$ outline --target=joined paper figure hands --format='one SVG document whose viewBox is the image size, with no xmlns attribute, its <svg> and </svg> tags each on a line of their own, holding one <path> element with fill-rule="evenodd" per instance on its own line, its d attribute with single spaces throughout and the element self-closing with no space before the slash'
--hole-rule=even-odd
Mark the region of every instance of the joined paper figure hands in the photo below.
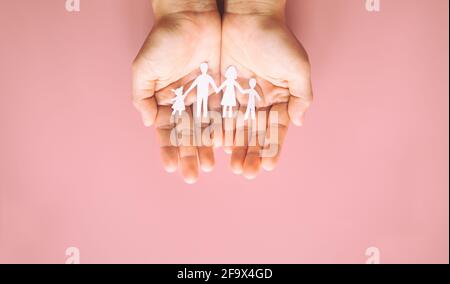
<svg viewBox="0 0 450 284">
<path fill-rule="evenodd" d="M 237 81 L 237 71 L 234 66 L 230 66 L 227 70 L 225 74 L 226 79 L 220 87 L 217 87 L 212 77 L 207 74 L 208 68 L 208 63 L 202 63 L 200 67 L 201 73 L 194 81 L 191 86 L 184 95 L 182 93 L 183 87 L 181 87 L 175 91 L 176 98 L 172 99 L 174 112 L 171 115 L 181 115 L 185 109 L 184 100 L 189 93 L 195 88 L 197 88 L 196 103 L 196 115 L 199 119 L 203 110 L 203 117 L 207 119 L 209 110 L 208 107 L 209 87 L 212 86 L 216 94 L 218 94 L 222 91 L 225 90 L 221 103 L 223 107 L 223 118 L 233 118 L 233 108 L 237 106 L 236 89 L 237 88 L 241 94 L 248 94 L 249 96 L 247 110 L 245 116 L 245 120 L 248 120 L 250 114 L 252 120 L 256 120 L 255 112 L 256 104 L 256 100 L 261 101 L 261 98 L 255 89 L 256 85 L 256 79 L 250 79 L 249 83 L 250 89 L 244 90 Z"/>
<path fill-rule="evenodd" d="M 309 58 L 302 46 L 286 26 L 284 19 L 284 1 L 272 0 L 240 2 L 240 6 L 234 6 L 234 0 L 224 0 L 229 3 L 222 18 L 215 3 L 208 6 L 209 0 L 202 1 L 201 7 L 180 7 L 180 0 L 153 0 L 156 23 L 133 64 L 133 92 L 134 104 L 139 111 L 146 126 L 154 125 L 161 147 L 162 162 L 167 172 L 175 172 L 179 167 L 185 182 L 192 183 L 198 180 L 200 169 L 206 172 L 212 171 L 215 165 L 214 148 L 222 147 L 230 155 L 230 165 L 233 172 L 250 179 L 255 178 L 262 168 L 270 172 L 278 163 L 290 122 L 302 126 L 305 113 L 312 101 Z M 255 125 L 264 127 L 253 136 Z"/>
</svg>

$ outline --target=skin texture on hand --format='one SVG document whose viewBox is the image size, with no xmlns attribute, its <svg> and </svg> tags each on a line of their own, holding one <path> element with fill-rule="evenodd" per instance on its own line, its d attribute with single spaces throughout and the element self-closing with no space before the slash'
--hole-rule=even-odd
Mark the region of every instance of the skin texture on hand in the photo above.
<svg viewBox="0 0 450 284">
<path fill-rule="evenodd" d="M 231 154 L 231 166 L 233 173 L 242 174 L 247 178 L 255 178 L 261 167 L 269 171 L 274 169 L 280 157 L 280 150 L 284 142 L 290 122 L 300 126 L 303 122 L 305 113 L 313 99 L 311 83 L 310 68 L 308 57 L 303 47 L 289 30 L 284 22 L 284 16 L 285 0 L 258 0 L 254 1 L 228 0 L 225 4 L 225 12 L 222 25 L 221 71 L 223 75 L 228 66 L 234 66 L 239 70 L 240 84 L 245 89 L 249 89 L 248 82 L 249 78 L 256 78 L 258 85 L 256 89 L 263 99 L 257 105 L 257 112 L 265 111 L 270 113 L 277 112 L 278 116 L 278 124 L 273 126 L 278 128 L 278 137 L 277 142 L 270 138 L 270 129 L 257 135 L 268 136 L 260 142 L 247 146 L 251 142 L 247 141 L 243 146 L 226 145 L 226 151 Z M 269 148 L 274 142 L 279 149 L 274 157 L 260 157 L 260 150 Z M 238 93 L 237 98 L 241 107 L 240 111 L 245 112 L 248 96 Z M 239 134 L 247 136 L 249 127 L 248 122 L 235 129 L 236 137 Z"/>
<path fill-rule="evenodd" d="M 199 67 L 204 61 L 209 64 L 209 73 L 219 84 L 221 37 L 221 19 L 214 0 L 197 1 L 187 0 L 153 0 L 153 7 L 156 20 L 154 26 L 133 64 L 133 102 L 140 113 L 146 126 L 155 126 L 161 146 L 161 154 L 164 167 L 169 172 L 175 172 L 179 166 L 185 182 L 194 183 L 198 178 L 200 168 L 207 172 L 211 171 L 214 166 L 214 157 L 212 145 L 197 147 L 190 143 L 174 146 L 171 142 L 170 136 L 174 128 L 188 136 L 188 140 L 192 142 L 193 138 L 192 129 L 181 129 L 177 123 L 171 120 L 172 111 L 171 106 L 171 101 L 174 97 L 172 90 L 182 86 L 189 86 L 200 73 Z M 192 116 L 192 105 L 196 99 L 193 91 L 186 99 L 186 113 Z M 210 109 L 217 108 L 221 99 L 212 95 L 209 101 Z"/>
<path fill-rule="evenodd" d="M 256 177 L 262 167 L 269 171 L 274 169 L 280 157 L 280 150 L 284 142 L 290 122 L 299 125 L 303 125 L 304 115 L 312 101 L 312 92 L 308 57 L 304 49 L 284 23 L 285 0 L 226 0 L 223 18 L 219 14 L 215 0 L 152 0 L 155 17 L 155 24 L 133 64 L 133 101 L 142 116 L 143 122 L 146 126 L 155 126 L 161 146 L 161 154 L 164 167 L 169 172 L 175 172 L 180 166 L 182 176 L 187 183 L 194 183 L 199 177 L 199 168 L 208 173 L 214 166 L 213 146 L 219 146 L 224 142 L 226 151 L 231 154 L 231 168 L 234 173 L 241 174 L 250 179 Z M 248 101 L 248 93 L 237 92 L 237 98 L 239 114 L 236 119 L 224 119 L 225 138 L 231 132 L 231 143 L 213 137 L 213 143 L 200 146 L 192 145 L 196 132 L 193 105 L 197 99 L 194 91 L 186 97 L 186 116 L 194 119 L 187 125 L 172 119 L 173 90 L 183 86 L 185 92 L 200 73 L 199 66 L 203 63 L 208 63 L 209 67 L 208 73 L 213 77 L 217 86 L 220 86 L 228 67 L 233 66 L 238 70 L 238 84 L 248 91 L 250 78 L 256 79 L 257 85 L 255 89 L 262 99 L 257 101 L 256 112 L 257 122 L 243 119 Z M 221 112 L 221 95 L 214 95 L 212 89 L 209 101 L 209 110 Z M 268 113 L 263 130 L 258 129 L 256 135 L 248 135 L 261 120 L 260 114 L 264 112 Z M 172 135 L 175 129 L 176 136 L 183 136 L 181 144 L 174 145 Z M 203 130 L 213 122 L 209 119 L 201 119 L 200 124 Z M 262 156 L 260 152 L 276 148 L 275 154 L 271 156 Z M 239 137 L 244 137 L 244 145 L 235 145 Z M 279 118 L 276 123 L 271 120 L 275 117 Z"/>
</svg>

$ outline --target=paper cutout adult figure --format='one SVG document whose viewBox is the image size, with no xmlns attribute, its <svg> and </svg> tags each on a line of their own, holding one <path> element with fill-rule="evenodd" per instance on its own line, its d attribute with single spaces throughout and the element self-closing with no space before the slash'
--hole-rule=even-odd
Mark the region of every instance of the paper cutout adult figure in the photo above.
<svg viewBox="0 0 450 284">
<path fill-rule="evenodd" d="M 172 92 L 174 92 L 176 96 L 175 98 L 171 99 L 172 104 L 173 102 L 172 109 L 173 109 L 172 116 L 176 115 L 177 111 L 178 113 L 178 115 L 181 116 L 183 112 L 184 110 L 185 112 L 185 101 L 186 95 L 183 95 L 183 87 L 181 87 L 175 90 L 172 90 Z"/>
<path fill-rule="evenodd" d="M 237 71 L 234 66 L 230 66 L 227 70 L 225 74 L 226 79 L 223 83 L 219 88 L 217 93 L 225 89 L 223 97 L 221 104 L 223 107 L 223 118 L 227 117 L 232 118 L 233 116 L 233 107 L 237 107 L 236 93 L 235 88 L 237 88 L 242 94 L 244 91 L 237 81 Z"/>
<path fill-rule="evenodd" d="M 209 67 L 207 63 L 202 63 L 200 67 L 201 73 L 194 81 L 190 88 L 186 91 L 185 96 L 186 96 L 195 88 L 197 88 L 197 109 L 196 114 L 199 119 L 203 108 L 203 116 L 206 117 L 208 116 L 208 105 L 209 89 L 210 85 L 213 87 L 215 92 L 217 93 L 219 92 L 214 80 L 211 76 L 207 74 Z"/>
<path fill-rule="evenodd" d="M 260 101 L 262 100 L 258 93 L 255 89 L 257 83 L 256 79 L 251 78 L 249 82 L 250 89 L 243 92 L 249 96 L 248 101 L 247 108 L 246 112 L 244 116 L 244 120 L 248 120 L 250 115 L 252 120 L 256 120 L 256 100 Z"/>
</svg>

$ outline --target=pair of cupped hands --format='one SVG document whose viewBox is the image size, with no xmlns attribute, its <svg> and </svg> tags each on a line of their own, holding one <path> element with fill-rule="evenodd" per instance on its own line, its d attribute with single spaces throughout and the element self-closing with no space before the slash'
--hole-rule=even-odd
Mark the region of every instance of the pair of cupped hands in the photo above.
<svg viewBox="0 0 450 284">
<path fill-rule="evenodd" d="M 133 64 L 133 103 L 140 113 L 145 127 L 155 126 L 160 145 L 163 165 L 168 172 L 176 172 L 179 167 L 183 179 L 188 183 L 195 183 L 198 179 L 200 170 L 211 172 L 215 165 L 214 148 L 223 147 L 226 153 L 231 154 L 231 170 L 249 179 L 255 178 L 262 168 L 270 172 L 275 168 L 280 156 L 280 150 L 284 142 L 290 122 L 298 126 L 303 125 L 305 113 L 312 102 L 312 92 L 309 60 L 307 54 L 302 46 L 285 24 L 284 12 L 286 0 L 259 0 L 251 1 L 225 0 L 225 12 L 220 14 L 215 0 L 153 0 L 155 24 Z M 172 131 L 178 127 L 172 116 L 173 89 L 190 85 L 200 73 L 199 66 L 206 62 L 209 66 L 209 73 L 219 86 L 224 80 L 224 75 L 227 68 L 233 65 L 238 71 L 238 82 L 246 89 L 250 78 L 258 80 L 256 89 L 262 98 L 257 105 L 256 112 L 277 113 L 276 125 L 267 122 L 267 127 L 277 127 L 277 140 L 265 139 L 251 146 L 247 138 L 244 144 L 235 145 L 225 141 L 225 135 L 215 135 L 210 145 L 174 145 L 171 141 Z M 237 116 L 232 119 L 224 118 L 223 125 L 231 125 L 232 135 L 247 134 L 250 120 L 243 124 L 236 123 Z M 221 96 L 213 91 L 209 99 L 209 110 L 221 113 Z M 248 96 L 237 92 L 238 105 L 234 112 L 245 113 Z M 186 97 L 186 113 L 194 117 L 195 94 Z M 265 157 L 260 154 L 262 149 L 274 146 L 267 143 L 276 144 L 278 150 L 275 154 Z M 208 127 L 208 121 L 203 121 L 202 127 Z M 257 135 L 268 135 L 269 131 Z M 191 133 L 183 129 L 184 133 Z"/>
</svg>

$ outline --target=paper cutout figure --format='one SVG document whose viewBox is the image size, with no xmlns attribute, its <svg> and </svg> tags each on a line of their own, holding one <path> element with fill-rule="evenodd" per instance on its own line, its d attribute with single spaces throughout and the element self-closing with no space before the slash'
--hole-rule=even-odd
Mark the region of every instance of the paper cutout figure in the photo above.
<svg viewBox="0 0 450 284">
<path fill-rule="evenodd" d="M 183 115 L 182 114 L 184 110 L 185 112 L 185 99 L 187 95 L 183 95 L 183 87 L 181 87 L 175 90 L 172 90 L 172 92 L 174 92 L 176 96 L 175 98 L 171 99 L 172 104 L 173 102 L 172 109 L 173 109 L 172 116 L 176 115 L 177 111 L 179 116 Z"/>
<path fill-rule="evenodd" d="M 196 114 L 199 119 L 203 108 L 203 116 L 206 117 L 208 116 L 208 107 L 209 89 L 210 85 L 213 87 L 215 92 L 217 93 L 219 92 L 216 84 L 214 80 L 211 76 L 207 74 L 209 67 L 207 63 L 202 63 L 200 67 L 201 75 L 196 78 L 190 88 L 186 91 L 185 96 L 187 96 L 196 86 L 197 90 L 197 109 Z"/>
<path fill-rule="evenodd" d="M 225 88 L 224 94 L 221 103 L 223 107 L 223 118 L 227 117 L 232 118 L 233 116 L 233 107 L 237 106 L 236 94 L 235 87 L 242 93 L 244 93 L 244 91 L 237 81 L 237 71 L 234 66 L 230 66 L 227 70 L 225 74 L 226 79 L 223 83 L 218 89 L 217 93 L 221 91 Z"/>
<path fill-rule="evenodd" d="M 246 113 L 245 112 L 244 119 L 244 120 L 248 120 L 250 115 L 252 120 L 256 120 L 256 100 L 260 101 L 262 100 L 258 93 L 255 89 L 257 83 L 256 79 L 251 78 L 249 82 L 250 89 L 244 91 L 244 94 L 248 94 L 249 95 Z"/>
</svg>

